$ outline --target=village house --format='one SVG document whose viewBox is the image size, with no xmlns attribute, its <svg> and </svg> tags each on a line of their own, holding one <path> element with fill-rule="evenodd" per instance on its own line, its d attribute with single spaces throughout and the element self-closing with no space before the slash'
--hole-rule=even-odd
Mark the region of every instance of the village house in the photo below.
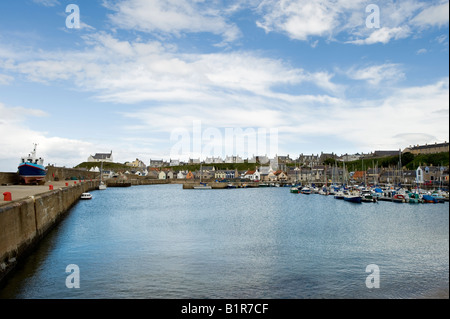
<svg viewBox="0 0 450 319">
<path fill-rule="evenodd" d="M 218 157 L 207 157 L 204 162 L 206 163 L 204 164 L 218 164 L 223 163 L 223 162 L 222 158 Z"/>
<path fill-rule="evenodd" d="M 312 154 L 313 155 L 306 155 L 302 153 L 299 156 L 295 161 L 299 166 L 311 167 L 320 164 L 320 157 L 321 156 Z"/>
<path fill-rule="evenodd" d="M 167 175 L 165 171 L 160 171 L 158 175 L 158 179 L 163 180 L 167 179 Z"/>
<path fill-rule="evenodd" d="M 144 162 L 138 159 L 135 160 L 131 162 L 125 162 L 125 166 L 126 165 L 130 167 L 139 168 L 145 168 L 146 166 Z"/>
<path fill-rule="evenodd" d="M 94 156 L 90 155 L 87 160 L 87 162 L 113 162 L 113 160 L 112 151 L 109 153 L 96 153 Z"/>
<path fill-rule="evenodd" d="M 188 174 L 180 170 L 177 174 L 177 176 L 176 174 L 177 179 L 186 179 L 186 175 Z"/>
<path fill-rule="evenodd" d="M 275 172 L 274 173 L 275 177 L 276 175 L 276 180 L 279 181 L 286 181 L 288 180 L 288 176 L 287 175 L 284 171 L 280 170 L 279 170 Z"/>
<path fill-rule="evenodd" d="M 263 181 L 269 181 L 269 177 L 268 176 L 270 172 L 273 172 L 272 168 L 269 166 L 263 166 L 259 167 L 260 176 L 260 180 Z"/>
<path fill-rule="evenodd" d="M 169 166 L 180 166 L 180 160 L 170 159 L 169 164 Z"/>
<path fill-rule="evenodd" d="M 150 159 L 150 163 L 149 167 L 155 168 L 159 168 L 165 166 L 164 160 L 160 159 L 162 160 L 154 160 Z"/>
<path fill-rule="evenodd" d="M 226 156 L 225 160 L 223 161 L 226 163 L 244 163 L 244 160 L 239 156 Z"/>
<path fill-rule="evenodd" d="M 245 172 L 243 177 L 252 181 L 260 181 L 261 178 L 260 173 L 258 169 L 254 170 L 250 170 L 246 172 Z"/>
<path fill-rule="evenodd" d="M 195 172 L 193 172 L 189 171 L 186 176 L 187 181 L 188 180 L 192 180 L 195 179 L 196 175 L 195 177 Z"/>
</svg>

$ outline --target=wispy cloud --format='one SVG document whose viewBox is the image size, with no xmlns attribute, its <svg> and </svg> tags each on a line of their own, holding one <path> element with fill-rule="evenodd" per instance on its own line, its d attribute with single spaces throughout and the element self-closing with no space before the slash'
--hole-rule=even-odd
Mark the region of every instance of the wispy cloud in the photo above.
<svg viewBox="0 0 450 319">
<path fill-rule="evenodd" d="M 35 3 L 48 7 L 52 7 L 58 5 L 60 5 L 60 2 L 57 0 L 31 0 Z"/>
<path fill-rule="evenodd" d="M 222 7 L 219 7 L 215 1 L 209 2 L 190 0 L 123 0 L 118 2 L 104 1 L 104 5 L 115 13 L 108 15 L 115 26 L 119 28 L 137 30 L 150 33 L 159 33 L 165 36 L 172 37 L 178 37 L 185 33 L 192 33 L 207 32 L 221 36 L 225 42 L 230 42 L 236 40 L 240 35 L 240 31 L 236 25 L 227 21 L 227 17 L 223 13 L 228 11 Z"/>
<path fill-rule="evenodd" d="M 370 84 L 375 86 L 381 84 L 390 85 L 401 80 L 405 78 L 405 75 L 402 71 L 400 65 L 391 63 L 370 66 L 362 68 L 357 68 L 353 67 L 346 71 L 347 76 L 352 79 L 357 80 L 361 80 L 366 81 Z"/>
<path fill-rule="evenodd" d="M 405 38 L 415 34 L 418 28 L 425 28 L 435 26 L 440 26 L 448 24 L 448 1 L 435 1 L 423 2 L 418 0 L 384 1 L 378 4 L 380 11 L 379 17 L 381 22 L 380 28 L 368 28 L 365 21 L 369 14 L 364 11 L 369 3 L 365 1 L 328 0 L 314 1 L 292 0 L 281 1 L 269 0 L 263 0 L 257 10 L 262 17 L 255 23 L 267 32 L 275 32 L 284 33 L 292 39 L 306 41 L 312 38 L 320 37 L 330 40 L 359 45 L 369 45 L 379 43 L 385 44 L 391 41 Z"/>
</svg>

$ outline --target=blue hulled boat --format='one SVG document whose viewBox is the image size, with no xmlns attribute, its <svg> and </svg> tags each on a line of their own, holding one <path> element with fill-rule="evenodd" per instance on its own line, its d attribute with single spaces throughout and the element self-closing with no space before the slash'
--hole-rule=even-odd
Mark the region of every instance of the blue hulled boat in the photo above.
<svg viewBox="0 0 450 319">
<path fill-rule="evenodd" d="M 38 183 L 44 180 L 46 175 L 46 170 L 44 166 L 44 161 L 41 157 L 37 158 L 36 153 L 36 148 L 37 144 L 34 144 L 34 148 L 32 152 L 25 157 L 21 157 L 21 162 L 18 167 L 18 171 L 20 178 L 26 183 L 24 184 Z"/>
</svg>

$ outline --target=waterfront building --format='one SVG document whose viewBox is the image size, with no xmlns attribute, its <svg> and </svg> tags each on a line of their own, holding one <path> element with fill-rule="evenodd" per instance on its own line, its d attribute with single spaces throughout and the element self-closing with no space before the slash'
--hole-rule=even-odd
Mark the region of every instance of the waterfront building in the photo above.
<svg viewBox="0 0 450 319">
<path fill-rule="evenodd" d="M 160 171 L 158 175 L 158 179 L 163 180 L 167 179 L 167 175 L 165 171 Z"/>
</svg>

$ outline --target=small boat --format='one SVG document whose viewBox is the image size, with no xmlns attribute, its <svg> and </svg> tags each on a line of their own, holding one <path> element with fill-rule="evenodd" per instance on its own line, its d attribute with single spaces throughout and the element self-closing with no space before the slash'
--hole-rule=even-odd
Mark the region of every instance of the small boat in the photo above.
<svg viewBox="0 0 450 319">
<path fill-rule="evenodd" d="M 308 187 L 303 187 L 300 192 L 303 194 L 309 195 L 310 193 L 311 195 L 311 189 Z"/>
<path fill-rule="evenodd" d="M 200 183 L 200 185 L 195 186 L 192 188 L 197 189 L 203 190 L 207 189 L 211 189 L 213 188 L 205 183 Z"/>
<path fill-rule="evenodd" d="M 358 194 L 349 194 L 344 196 L 344 201 L 352 202 L 353 203 L 362 203 L 362 197 Z"/>
<path fill-rule="evenodd" d="M 228 189 L 233 189 L 237 188 L 237 186 L 231 183 L 228 183 L 227 186 Z"/>
<path fill-rule="evenodd" d="M 423 199 L 421 199 L 420 195 L 416 193 L 409 193 L 409 198 L 408 202 L 411 203 L 423 203 Z"/>
<path fill-rule="evenodd" d="M 92 195 L 89 193 L 82 193 L 81 197 L 80 198 L 80 199 L 85 200 L 90 200 L 92 199 Z"/>
<path fill-rule="evenodd" d="M 424 194 L 422 197 L 422 198 L 425 204 L 426 203 L 438 203 L 438 200 L 432 196 L 427 194 Z"/>
<path fill-rule="evenodd" d="M 361 192 L 362 202 L 376 202 L 376 198 L 373 196 L 371 191 L 367 189 L 362 189 Z"/>
<path fill-rule="evenodd" d="M 434 192 L 430 195 L 436 199 L 438 203 L 444 203 L 445 199 L 445 198 L 441 192 L 437 191 Z"/>
<path fill-rule="evenodd" d="M 407 201 L 406 196 L 403 194 L 395 194 L 392 199 L 393 202 L 402 203 L 408 202 Z"/>
<path fill-rule="evenodd" d="M 345 193 L 343 191 L 339 191 L 335 193 L 334 198 L 337 199 L 344 199 L 345 197 Z"/>
<path fill-rule="evenodd" d="M 291 187 L 290 189 L 290 193 L 295 193 L 296 194 L 300 193 L 299 188 L 297 187 Z"/>
</svg>

